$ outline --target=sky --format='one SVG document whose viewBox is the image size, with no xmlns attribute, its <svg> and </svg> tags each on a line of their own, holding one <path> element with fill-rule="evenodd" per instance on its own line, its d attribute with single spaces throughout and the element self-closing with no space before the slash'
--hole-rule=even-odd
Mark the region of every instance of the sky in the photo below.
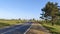
<svg viewBox="0 0 60 34">
<path fill-rule="evenodd" d="M 17 18 L 26 19 L 33 19 L 31 18 L 40 19 L 38 18 L 42 15 L 39 15 L 43 12 L 41 10 L 45 5 L 48 1 L 53 2 L 57 2 L 60 6 L 60 0 L 4 0 L 0 0 L 0 18 L 3 19 L 1 18 L 8 19 L 19 19 Z"/>
</svg>

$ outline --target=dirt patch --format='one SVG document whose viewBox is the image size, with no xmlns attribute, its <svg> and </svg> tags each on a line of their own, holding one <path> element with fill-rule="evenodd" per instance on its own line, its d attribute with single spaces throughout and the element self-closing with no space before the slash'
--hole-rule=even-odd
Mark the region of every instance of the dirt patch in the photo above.
<svg viewBox="0 0 60 34">
<path fill-rule="evenodd" d="M 44 27 L 39 24 L 33 23 L 31 28 L 30 29 L 27 33 L 28 34 L 50 34 L 52 33 L 48 33 L 50 32 L 44 28 Z"/>
</svg>

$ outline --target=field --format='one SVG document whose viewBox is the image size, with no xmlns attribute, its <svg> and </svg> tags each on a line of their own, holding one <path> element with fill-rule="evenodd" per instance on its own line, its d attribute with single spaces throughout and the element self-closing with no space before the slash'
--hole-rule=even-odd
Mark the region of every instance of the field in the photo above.
<svg viewBox="0 0 60 34">
<path fill-rule="evenodd" d="M 24 23 L 26 21 L 22 20 L 10 20 L 0 19 L 0 29 L 2 27 L 9 26 L 21 23 Z"/>
</svg>

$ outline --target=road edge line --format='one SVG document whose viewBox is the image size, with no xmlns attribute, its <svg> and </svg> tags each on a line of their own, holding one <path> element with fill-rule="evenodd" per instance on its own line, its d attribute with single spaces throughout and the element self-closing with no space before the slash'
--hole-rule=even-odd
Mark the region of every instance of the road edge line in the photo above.
<svg viewBox="0 0 60 34">
<path fill-rule="evenodd" d="M 32 25 L 27 29 L 27 31 L 23 33 L 25 34 L 29 31 L 32 26 Z"/>
</svg>

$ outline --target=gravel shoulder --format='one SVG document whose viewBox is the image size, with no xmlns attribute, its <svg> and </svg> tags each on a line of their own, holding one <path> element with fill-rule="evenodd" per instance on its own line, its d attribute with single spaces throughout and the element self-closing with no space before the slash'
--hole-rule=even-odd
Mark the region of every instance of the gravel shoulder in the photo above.
<svg viewBox="0 0 60 34">
<path fill-rule="evenodd" d="M 33 23 L 30 29 L 26 34 L 52 34 L 48 32 L 50 31 L 48 30 L 41 25 L 42 24 L 37 23 Z"/>
</svg>

